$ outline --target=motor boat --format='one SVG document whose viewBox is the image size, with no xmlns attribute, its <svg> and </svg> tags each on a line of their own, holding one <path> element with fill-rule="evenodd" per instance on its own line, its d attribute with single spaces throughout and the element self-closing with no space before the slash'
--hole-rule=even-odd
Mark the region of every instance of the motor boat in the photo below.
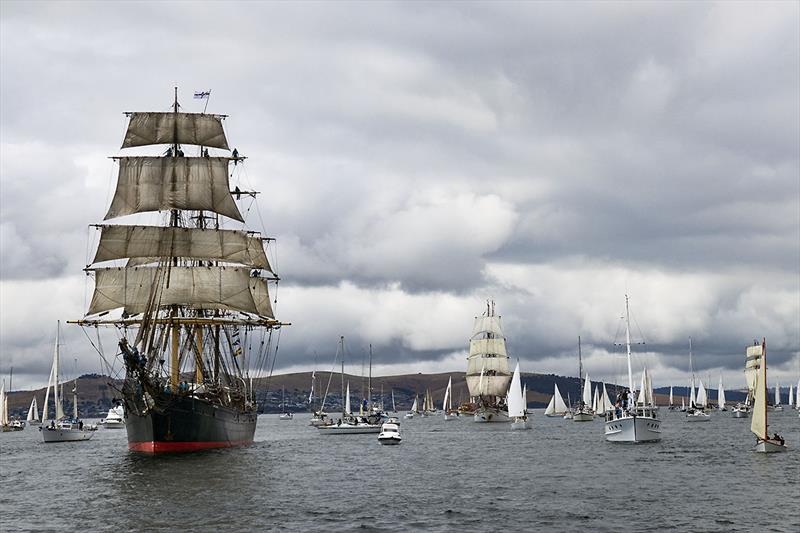
<svg viewBox="0 0 800 533">
<path fill-rule="evenodd" d="M 395 418 L 391 418 L 381 426 L 381 431 L 378 437 L 378 442 L 383 445 L 393 445 L 400 444 L 401 438 L 399 428 L 399 421 Z"/>
</svg>

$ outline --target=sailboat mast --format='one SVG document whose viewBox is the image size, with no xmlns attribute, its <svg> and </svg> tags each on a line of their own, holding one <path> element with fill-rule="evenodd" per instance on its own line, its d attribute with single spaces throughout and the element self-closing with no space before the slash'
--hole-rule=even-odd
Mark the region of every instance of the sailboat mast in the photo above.
<svg viewBox="0 0 800 533">
<path fill-rule="evenodd" d="M 692 338 L 690 335 L 689 340 L 689 353 L 691 377 L 691 382 L 693 388 L 695 384 L 695 376 L 694 372 L 692 354 L 693 356 L 692 343 Z"/>
<path fill-rule="evenodd" d="M 583 381 L 582 365 L 581 342 L 581 338 L 582 337 L 578 336 L 578 345 L 579 367 L 579 383 L 582 391 L 584 386 Z"/>
<path fill-rule="evenodd" d="M 345 400 L 344 375 L 344 338 L 342 335 L 340 338 L 340 343 L 342 355 L 341 366 L 341 387 L 342 409 L 343 415 L 347 414 L 346 413 Z"/>
<path fill-rule="evenodd" d="M 629 389 L 632 393 L 634 391 L 633 384 L 631 361 L 631 348 L 630 331 L 629 308 L 629 298 L 627 294 L 625 295 L 626 307 L 626 343 L 627 359 L 628 373 Z"/>
<path fill-rule="evenodd" d="M 766 344 L 765 337 L 762 337 L 762 356 L 761 363 L 763 366 L 763 374 L 764 378 L 763 389 L 764 404 L 763 408 L 764 418 L 764 433 L 763 437 L 766 441 L 769 435 L 768 428 L 768 413 L 766 397 L 768 388 L 767 385 L 766 348 Z"/>
<path fill-rule="evenodd" d="M 77 419 L 78 417 L 78 412 L 77 389 L 77 358 L 75 358 L 75 376 L 73 386 L 73 410 L 74 418 Z"/>
<path fill-rule="evenodd" d="M 373 345 L 369 344 L 369 366 L 368 389 L 368 400 L 367 407 L 369 411 L 372 407 L 372 392 L 371 381 L 372 351 L 372 346 Z"/>
</svg>

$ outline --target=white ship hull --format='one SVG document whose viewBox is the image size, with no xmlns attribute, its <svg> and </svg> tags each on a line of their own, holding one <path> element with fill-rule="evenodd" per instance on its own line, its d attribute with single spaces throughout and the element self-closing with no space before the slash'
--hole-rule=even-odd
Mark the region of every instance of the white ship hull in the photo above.
<svg viewBox="0 0 800 533">
<path fill-rule="evenodd" d="M 787 450 L 787 446 L 771 441 L 767 441 L 759 440 L 753 449 L 753 451 L 761 453 L 771 453 L 784 452 Z"/>
<path fill-rule="evenodd" d="M 749 418 L 750 414 L 749 410 L 742 409 L 738 409 L 734 408 L 732 412 L 732 416 L 735 418 Z"/>
<path fill-rule="evenodd" d="M 101 425 L 106 429 L 125 429 L 125 424 L 123 420 L 112 420 L 106 419 Z"/>
<path fill-rule="evenodd" d="M 647 442 L 657 442 L 661 440 L 660 420 L 651 417 L 635 416 L 623 416 L 623 417 L 605 421 L 605 438 L 610 442 L 642 443 Z"/>
<path fill-rule="evenodd" d="M 42 428 L 41 430 L 44 443 L 83 441 L 88 440 L 92 438 L 94 432 L 86 430 L 76 429 L 67 429 L 55 428 L 57 429 Z"/>
<path fill-rule="evenodd" d="M 508 416 L 507 412 L 491 408 L 480 408 L 474 415 L 474 422 L 481 423 L 495 423 L 499 422 L 506 423 L 512 421 Z"/>
</svg>

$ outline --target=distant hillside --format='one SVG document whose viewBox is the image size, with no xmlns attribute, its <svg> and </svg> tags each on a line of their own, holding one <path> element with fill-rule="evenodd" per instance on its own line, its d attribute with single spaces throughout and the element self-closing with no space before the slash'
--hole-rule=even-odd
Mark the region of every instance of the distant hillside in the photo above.
<svg viewBox="0 0 800 533">
<path fill-rule="evenodd" d="M 391 394 L 393 390 L 398 411 L 409 409 L 416 395 L 423 396 L 429 389 L 436 403 L 440 407 L 449 377 L 453 378 L 453 398 L 455 405 L 469 399 L 464 372 L 452 372 L 436 374 L 410 374 L 372 378 L 373 400 L 380 401 L 382 389 L 384 405 L 388 408 L 391 404 Z M 281 389 L 285 388 L 286 408 L 295 412 L 308 410 L 307 402 L 311 383 L 311 372 L 302 372 L 255 379 L 254 383 L 259 409 L 265 412 L 278 412 L 281 408 Z M 106 376 L 90 374 L 78 378 L 79 404 L 80 415 L 89 418 L 104 417 L 121 383 Z M 578 378 L 546 374 L 522 373 L 522 380 L 528 390 L 528 400 L 530 408 L 544 408 L 549 401 L 556 382 L 565 400 L 575 401 L 579 397 L 580 385 Z M 341 408 L 341 377 L 340 373 L 318 372 L 314 406 L 318 406 L 330 379 L 330 385 L 325 409 L 332 411 Z M 39 405 L 43 405 L 45 389 L 41 388 L 34 391 L 17 391 L 9 393 L 9 415 L 25 416 L 34 393 Z M 345 384 L 350 384 L 352 402 L 356 405 L 367 385 L 367 379 L 360 376 L 345 374 Z M 662 387 L 655 390 L 657 402 L 662 405 L 668 405 L 669 387 Z M 64 385 L 66 413 L 72 411 L 72 383 Z M 738 391 L 726 391 L 727 402 L 744 401 L 745 393 Z M 675 387 L 673 391 L 676 404 L 680 404 L 680 398 L 689 396 L 687 387 Z M 615 395 L 614 384 L 606 384 L 610 397 Z M 716 390 L 710 390 L 709 397 L 716 400 Z M 602 383 L 593 381 L 593 387 Z"/>
</svg>

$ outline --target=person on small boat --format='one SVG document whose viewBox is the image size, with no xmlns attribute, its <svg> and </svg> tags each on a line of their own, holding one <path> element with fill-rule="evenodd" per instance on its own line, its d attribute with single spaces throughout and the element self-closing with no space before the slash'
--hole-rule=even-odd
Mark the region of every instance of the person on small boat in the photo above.
<svg viewBox="0 0 800 533">
<path fill-rule="evenodd" d="M 779 442 L 782 447 L 785 443 L 785 439 L 781 436 L 776 432 L 775 432 L 771 439 L 771 440 L 775 442 Z"/>
</svg>

